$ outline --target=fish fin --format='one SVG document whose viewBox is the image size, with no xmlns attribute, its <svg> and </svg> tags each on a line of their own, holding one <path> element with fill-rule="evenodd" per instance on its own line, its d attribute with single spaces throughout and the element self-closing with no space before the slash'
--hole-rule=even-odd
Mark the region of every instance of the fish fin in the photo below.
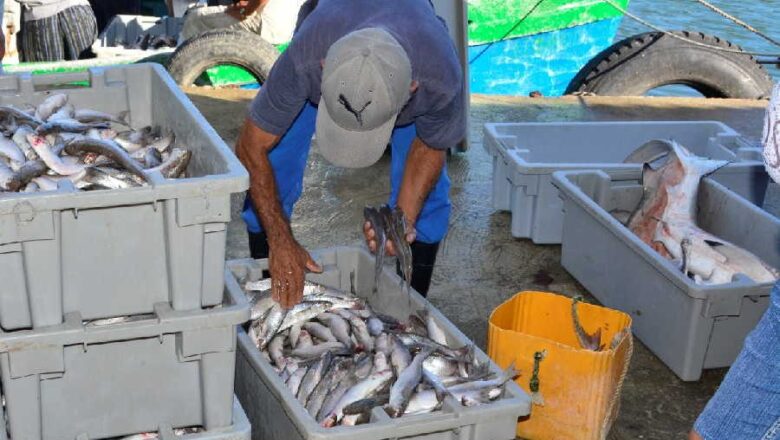
<svg viewBox="0 0 780 440">
<path fill-rule="evenodd" d="M 115 122 L 125 126 L 130 127 L 130 125 L 128 121 L 129 115 L 130 114 L 129 110 L 127 110 L 119 113 L 116 118 Z"/>
<path fill-rule="evenodd" d="M 508 367 L 503 371 L 502 385 L 507 382 L 515 379 L 521 375 L 520 371 L 516 367 L 513 360 Z"/>
<path fill-rule="evenodd" d="M 580 344 L 581 348 L 597 351 L 598 347 L 600 346 L 601 336 L 601 330 L 600 328 L 595 332 L 591 334 L 586 332 L 581 325 L 578 314 L 577 307 L 578 303 L 582 301 L 582 297 L 575 296 L 572 301 L 572 319 L 575 333 Z"/>
</svg>

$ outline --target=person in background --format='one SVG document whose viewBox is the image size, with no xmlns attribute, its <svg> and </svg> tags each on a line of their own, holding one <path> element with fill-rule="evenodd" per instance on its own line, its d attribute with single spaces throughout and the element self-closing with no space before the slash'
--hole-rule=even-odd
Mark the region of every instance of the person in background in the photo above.
<svg viewBox="0 0 780 440">
<path fill-rule="evenodd" d="M 717 391 L 698 418 L 688 440 L 752 439 L 759 440 L 780 440 L 780 281 L 771 291 L 769 307 L 755 329 L 747 336 L 741 352 L 731 367 Z M 775 182 L 780 183 L 780 83 L 774 87 L 772 99 L 767 110 L 763 137 L 765 165 L 770 176 Z"/>
<path fill-rule="evenodd" d="M 180 37 L 182 42 L 213 29 L 240 29 L 255 33 L 271 44 L 280 44 L 288 42 L 292 36 L 300 6 L 304 0 L 241 0 L 225 6 L 195 7 L 188 10 L 186 14 Z"/>
<path fill-rule="evenodd" d="M 87 0 L 15 0 L 23 6 L 19 42 L 20 61 L 27 62 L 57 61 L 64 60 L 76 60 L 86 57 L 90 54 L 89 50 L 97 37 L 97 27 L 96 18 Z"/>
</svg>

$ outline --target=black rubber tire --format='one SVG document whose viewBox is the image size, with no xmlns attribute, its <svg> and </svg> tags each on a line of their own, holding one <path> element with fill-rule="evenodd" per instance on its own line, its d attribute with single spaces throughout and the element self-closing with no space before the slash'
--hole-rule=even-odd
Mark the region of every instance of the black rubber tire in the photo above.
<svg viewBox="0 0 780 440">
<path fill-rule="evenodd" d="M 607 96 L 640 96 L 657 87 L 674 84 L 687 85 L 709 98 L 730 98 L 761 99 L 769 97 L 773 84 L 772 79 L 765 69 L 750 55 L 720 51 L 695 45 L 658 32 L 649 32 L 627 38 L 604 50 L 583 67 L 570 83 L 565 93 L 590 93 Z M 741 50 L 740 47 L 720 38 L 696 32 L 679 31 L 674 33 L 692 41 L 733 50 Z"/>
<path fill-rule="evenodd" d="M 188 40 L 178 47 L 171 57 L 168 63 L 168 71 L 177 83 L 181 86 L 191 86 L 199 76 L 210 67 L 227 64 L 240 66 L 249 72 L 262 84 L 266 79 L 272 67 L 279 55 L 279 50 L 256 34 L 239 30 L 213 30 Z"/>
</svg>

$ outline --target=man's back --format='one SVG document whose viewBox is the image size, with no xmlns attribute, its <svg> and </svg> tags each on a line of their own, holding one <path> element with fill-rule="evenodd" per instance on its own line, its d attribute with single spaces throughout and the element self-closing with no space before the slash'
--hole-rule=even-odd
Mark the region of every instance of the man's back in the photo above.
<svg viewBox="0 0 780 440">
<path fill-rule="evenodd" d="M 383 28 L 393 35 L 405 50 L 411 62 L 413 78 L 420 83 L 420 88 L 413 98 L 408 109 L 399 115 L 399 125 L 410 122 L 414 117 L 427 110 L 426 106 L 431 102 L 446 104 L 457 94 L 462 83 L 462 74 L 454 45 L 442 20 L 437 17 L 430 2 L 422 0 L 397 0 L 390 2 L 383 0 L 319 0 L 314 10 L 301 20 L 300 26 L 288 50 L 296 67 L 309 71 L 319 69 L 319 60 L 324 59 L 330 46 L 338 39 L 355 30 L 371 27 Z M 310 88 L 310 99 L 314 102 L 319 101 L 319 82 Z M 421 101 L 422 107 L 415 105 L 415 101 Z"/>
</svg>

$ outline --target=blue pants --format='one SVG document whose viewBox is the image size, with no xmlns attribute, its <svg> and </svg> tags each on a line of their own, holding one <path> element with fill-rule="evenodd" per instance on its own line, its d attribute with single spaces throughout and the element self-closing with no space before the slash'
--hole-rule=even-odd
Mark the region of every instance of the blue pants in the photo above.
<svg viewBox="0 0 780 440">
<path fill-rule="evenodd" d="M 277 189 L 285 215 L 290 219 L 295 204 L 301 196 L 303 187 L 303 179 L 312 137 L 314 133 L 317 108 L 308 102 L 291 126 L 281 139 L 276 147 L 270 152 L 269 157 L 274 172 Z M 442 174 L 426 200 L 417 221 L 417 240 L 426 243 L 437 243 L 442 240 L 448 228 L 451 205 L 449 198 L 450 182 L 445 165 Z M 392 134 L 391 193 L 388 205 L 395 206 L 404 172 L 407 156 L 412 142 L 416 136 L 416 129 L 414 124 L 401 127 L 396 127 Z M 242 215 L 249 232 L 258 233 L 262 231 L 262 227 L 250 200 L 247 196 Z"/>
<path fill-rule="evenodd" d="M 733 439 L 780 440 L 780 283 L 777 283 L 771 294 L 769 307 L 755 329 L 747 336 L 740 354 L 731 367 L 717 391 L 708 403 L 693 427 L 705 440 Z"/>
</svg>

